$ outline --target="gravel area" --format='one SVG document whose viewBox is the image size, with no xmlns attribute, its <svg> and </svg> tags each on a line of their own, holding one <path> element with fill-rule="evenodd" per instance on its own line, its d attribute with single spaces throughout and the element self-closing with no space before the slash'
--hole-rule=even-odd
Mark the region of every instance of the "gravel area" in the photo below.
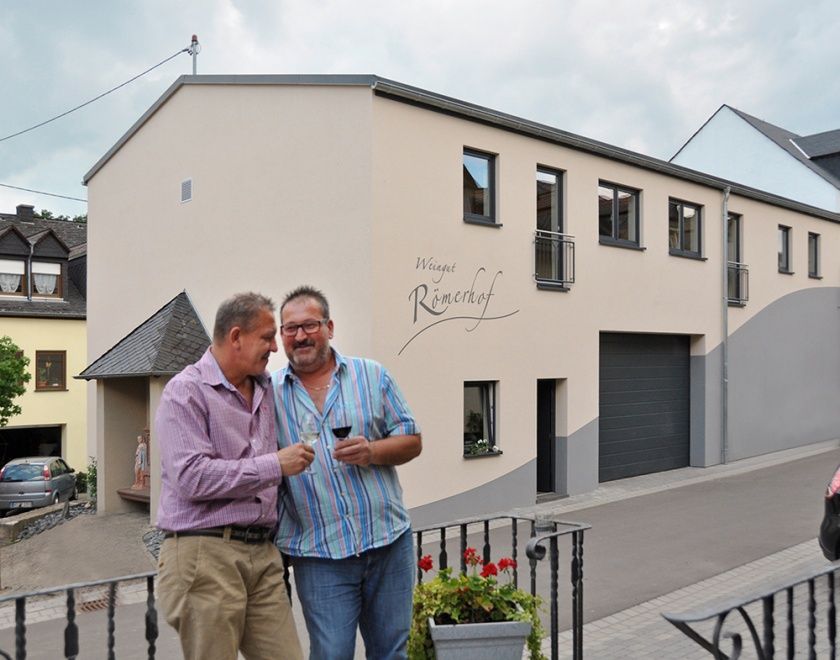
<svg viewBox="0 0 840 660">
<path fill-rule="evenodd" d="M 95 502 L 83 501 L 68 502 L 68 508 L 55 511 L 42 518 L 33 521 L 23 528 L 19 534 L 17 540 L 20 541 L 30 538 L 36 535 L 74 518 L 80 515 L 91 514 L 96 514 L 96 506 Z"/>
<path fill-rule="evenodd" d="M 159 558 L 160 547 L 164 538 L 164 532 L 158 529 L 151 529 L 143 535 L 142 539 L 148 552 L 152 555 L 157 562 L 158 556 Z"/>
</svg>

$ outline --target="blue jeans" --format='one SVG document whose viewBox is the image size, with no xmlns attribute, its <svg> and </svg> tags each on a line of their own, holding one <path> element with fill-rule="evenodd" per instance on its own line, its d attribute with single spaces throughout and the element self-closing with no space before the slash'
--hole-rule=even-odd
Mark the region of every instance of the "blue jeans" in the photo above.
<svg viewBox="0 0 840 660">
<path fill-rule="evenodd" d="M 410 528 L 390 545 L 365 552 L 360 555 L 337 560 L 295 557 L 291 558 L 298 597 L 301 603 L 310 640 L 310 660 L 353 660 L 357 625 L 361 632 L 368 660 L 405 659 L 411 618 L 415 567 L 412 534 Z"/>
</svg>

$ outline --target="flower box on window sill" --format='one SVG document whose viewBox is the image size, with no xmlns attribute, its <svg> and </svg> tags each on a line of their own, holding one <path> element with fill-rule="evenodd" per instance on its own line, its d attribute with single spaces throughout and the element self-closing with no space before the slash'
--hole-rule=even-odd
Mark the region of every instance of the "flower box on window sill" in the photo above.
<svg viewBox="0 0 840 660">
<path fill-rule="evenodd" d="M 493 446 L 486 449 L 475 450 L 465 453 L 463 457 L 466 459 L 470 459 L 501 455 L 504 452 L 496 446 Z"/>
</svg>

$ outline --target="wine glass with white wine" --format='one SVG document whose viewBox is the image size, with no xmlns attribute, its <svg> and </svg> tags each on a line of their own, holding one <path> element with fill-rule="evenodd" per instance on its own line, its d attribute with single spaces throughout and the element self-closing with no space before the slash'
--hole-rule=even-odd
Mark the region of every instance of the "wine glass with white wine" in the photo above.
<svg viewBox="0 0 840 660">
<path fill-rule="evenodd" d="M 300 417 L 300 424 L 299 435 L 301 443 L 314 448 L 315 444 L 319 441 L 320 433 L 319 425 L 317 419 L 314 414 L 307 412 Z M 304 472 L 310 474 L 314 472 L 311 464 L 305 468 Z"/>
</svg>

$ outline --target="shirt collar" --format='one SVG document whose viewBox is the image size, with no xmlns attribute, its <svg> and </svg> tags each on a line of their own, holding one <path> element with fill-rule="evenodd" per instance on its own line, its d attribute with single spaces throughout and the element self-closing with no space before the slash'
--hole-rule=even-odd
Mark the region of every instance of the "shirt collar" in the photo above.
<svg viewBox="0 0 840 660">
<path fill-rule="evenodd" d="M 228 380 L 225 376 L 209 346 L 196 365 L 201 375 L 203 382 L 211 386 L 224 385 L 227 389 L 234 390 L 236 389 Z M 265 371 L 261 374 L 254 377 L 255 383 L 263 388 L 267 388 L 270 377 L 268 371 Z"/>
<path fill-rule="evenodd" d="M 295 373 L 290 363 L 287 363 L 287 365 L 276 373 L 276 374 L 282 382 L 299 380 L 299 377 Z M 347 360 L 336 348 L 331 347 L 330 350 L 332 351 L 336 365 L 336 372 L 339 373 L 347 369 Z"/>
</svg>

